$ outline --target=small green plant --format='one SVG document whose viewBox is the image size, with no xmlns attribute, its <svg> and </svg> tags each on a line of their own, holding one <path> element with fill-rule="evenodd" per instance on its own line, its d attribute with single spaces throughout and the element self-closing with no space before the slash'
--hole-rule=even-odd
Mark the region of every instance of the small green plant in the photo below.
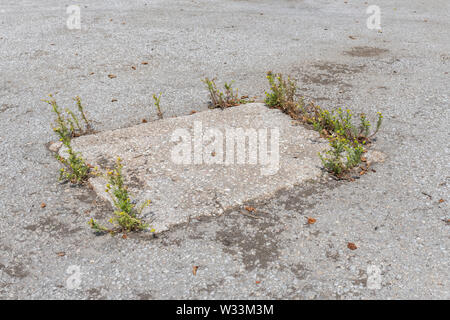
<svg viewBox="0 0 450 320">
<path fill-rule="evenodd" d="M 162 94 L 161 92 L 158 97 L 156 94 L 153 94 L 154 104 L 157 110 L 157 114 L 159 119 L 163 119 L 163 114 L 161 110 L 160 103 L 161 98 Z"/>
<path fill-rule="evenodd" d="M 203 81 L 207 86 L 210 94 L 211 104 L 211 108 L 219 108 L 224 109 L 226 108 L 248 103 L 253 102 L 248 96 L 243 96 L 239 97 L 239 89 L 234 90 L 232 86 L 234 81 L 224 84 L 224 93 L 218 89 L 214 79 L 210 80 L 208 77 L 201 81 Z"/>
<path fill-rule="evenodd" d="M 83 118 L 86 122 L 87 128 L 83 129 L 74 113 L 70 109 L 66 109 L 66 115 L 63 114 L 54 98 L 50 94 L 50 100 L 43 100 L 52 106 L 52 110 L 56 116 L 55 124 L 52 130 L 56 133 L 66 150 L 69 157 L 65 158 L 57 154 L 56 159 L 62 163 L 65 167 L 60 169 L 60 175 L 59 179 L 63 181 L 69 181 L 75 184 L 82 184 L 88 177 L 91 170 L 79 153 L 74 151 L 71 145 L 71 138 L 84 132 L 91 128 L 87 120 L 81 105 L 81 101 L 79 97 L 75 98 L 76 101 Z"/>
<path fill-rule="evenodd" d="M 363 147 L 360 143 L 356 141 L 350 142 L 346 138 L 340 137 L 336 137 L 334 138 L 329 138 L 329 141 L 331 149 L 326 151 L 325 155 L 319 153 L 319 156 L 325 168 L 330 172 L 334 174 L 339 177 L 361 163 L 361 157 L 364 151 Z"/>
<path fill-rule="evenodd" d="M 310 125 L 317 131 L 329 140 L 330 148 L 325 154 L 319 154 L 325 168 L 337 176 L 342 176 L 361 163 L 361 156 L 365 152 L 363 146 L 370 144 L 372 138 L 379 130 L 381 126 L 383 117 L 381 113 L 378 113 L 378 118 L 374 132 L 370 133 L 372 125 L 365 114 L 360 114 L 359 126 L 354 125 L 352 112 L 348 109 L 344 110 L 341 108 L 331 111 L 325 109 L 311 102 L 305 106 L 304 98 L 296 98 L 297 84 L 288 76 L 286 80 L 281 74 L 274 74 L 268 71 L 267 76 L 270 87 L 270 91 L 266 93 L 265 103 L 270 107 L 277 108 L 288 114 L 294 119 L 302 121 L 305 124 Z"/>
<path fill-rule="evenodd" d="M 81 102 L 81 98 L 78 96 L 77 95 L 74 99 L 76 102 L 77 107 L 80 114 L 85 124 L 86 127 L 83 131 L 80 126 L 79 129 L 82 130 L 82 133 L 87 133 L 92 131 L 92 126 L 90 122 L 87 118 L 85 114 L 84 109 Z M 78 124 L 78 121 L 77 122 Z"/>
<path fill-rule="evenodd" d="M 120 158 L 118 158 L 114 168 L 107 172 L 108 181 L 105 191 L 111 194 L 113 202 L 115 208 L 114 215 L 109 221 L 114 227 L 110 229 L 102 226 L 93 219 L 88 222 L 91 228 L 98 232 L 109 232 L 113 233 L 120 232 L 127 232 L 145 230 L 149 226 L 137 217 L 141 214 L 143 209 L 150 204 L 149 200 L 145 202 L 138 208 L 136 208 L 134 203 L 131 201 L 127 186 L 124 183 L 122 172 L 123 165 Z"/>
<path fill-rule="evenodd" d="M 296 113 L 297 109 L 301 108 L 303 102 L 295 100 L 297 85 L 295 81 L 289 77 L 285 80 L 282 74 L 273 74 L 270 70 L 267 74 L 267 78 L 269 82 L 271 92 L 266 92 L 265 103 L 270 107 L 274 107 L 278 108 L 292 116 Z"/>
</svg>

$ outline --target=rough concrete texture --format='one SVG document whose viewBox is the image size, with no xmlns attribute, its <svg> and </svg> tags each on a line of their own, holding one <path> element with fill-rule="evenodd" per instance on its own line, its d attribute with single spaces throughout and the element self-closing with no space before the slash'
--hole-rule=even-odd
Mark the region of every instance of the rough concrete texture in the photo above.
<svg viewBox="0 0 450 320">
<path fill-rule="evenodd" d="M 82 31 L 68 30 L 65 26 L 69 1 L 51 0 L 33 1 L 1 0 L 0 9 L 0 293 L 1 298 L 108 299 L 204 298 L 387 299 L 450 299 L 449 182 L 449 74 L 450 70 L 449 2 L 445 0 L 376 1 L 381 10 L 381 32 L 366 29 L 367 4 L 358 0 L 283 0 L 237 1 L 229 0 L 81 1 Z M 59 103 L 65 107 L 73 105 L 72 97 L 80 94 L 98 131 L 135 126 L 144 118 L 157 119 L 151 97 L 152 93 L 163 92 L 161 103 L 165 117 L 185 115 L 207 109 L 207 91 L 200 78 L 217 76 L 219 82 L 234 80 L 241 93 L 263 98 L 268 86 L 264 74 L 269 70 L 290 74 L 299 79 L 300 93 L 326 107 L 349 106 L 356 112 L 383 112 L 385 121 L 373 148 L 387 154 L 384 163 L 373 166 L 376 170 L 351 183 L 331 181 L 304 185 L 252 205 L 264 219 L 254 219 L 234 210 L 221 216 L 194 219 L 152 239 L 141 235 L 127 237 L 95 236 L 87 224 L 90 217 L 101 219 L 111 215 L 111 208 L 97 198 L 91 190 L 58 183 L 58 164 L 44 145 L 55 140 L 50 124 L 53 118 L 48 105 L 39 101 L 55 91 Z M 79 266 L 81 273 L 79 287 L 68 287 L 70 266 Z M 367 284 L 374 280 L 373 265 L 380 270 L 381 288 L 373 289 Z M 316 218 L 316 224 L 306 225 L 307 217 Z M 358 249 L 349 251 L 347 242 L 353 242 Z M 192 274 L 192 266 L 199 266 L 196 276 Z"/>
<path fill-rule="evenodd" d="M 107 131 L 74 139 L 72 145 L 75 151 L 79 151 L 88 164 L 102 168 L 104 176 L 108 167 L 112 169 L 118 156 L 124 163 L 123 173 L 130 192 L 138 206 L 148 199 L 152 201 L 151 206 L 144 209 L 142 216 L 157 232 L 166 231 L 169 227 L 203 215 L 216 215 L 248 202 L 271 197 L 278 191 L 313 180 L 318 180 L 322 172 L 318 153 L 327 148 L 327 141 L 320 138 L 319 134 L 292 122 L 290 117 L 275 109 L 270 109 L 263 105 L 253 103 L 223 110 L 219 109 L 202 112 L 187 116 L 166 119 L 122 129 Z M 111 201 L 110 195 L 105 192 L 106 179 L 100 176 L 88 180 L 95 192 L 105 199 Z M 64 149 L 59 153 L 64 156 Z M 183 133 L 183 139 L 178 135 Z"/>
</svg>

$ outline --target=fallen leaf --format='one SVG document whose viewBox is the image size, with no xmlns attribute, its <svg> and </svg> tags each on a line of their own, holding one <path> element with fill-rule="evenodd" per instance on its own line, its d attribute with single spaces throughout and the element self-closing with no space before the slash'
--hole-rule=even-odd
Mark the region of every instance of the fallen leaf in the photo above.
<svg viewBox="0 0 450 320">
<path fill-rule="evenodd" d="M 257 210 L 255 208 L 250 206 L 246 206 L 245 208 L 244 206 L 244 209 L 250 212 L 253 212 Z"/>
<path fill-rule="evenodd" d="M 191 115 L 196 113 L 195 109 L 194 111 L 193 109 L 190 113 Z"/>
<path fill-rule="evenodd" d="M 90 72 L 89 75 L 94 75 L 95 73 L 94 72 Z"/>
<path fill-rule="evenodd" d="M 122 237 L 122 239 L 127 239 L 127 235 L 125 234 L 123 234 Z"/>
<path fill-rule="evenodd" d="M 148 65 L 148 62 L 144 61 L 145 62 L 141 62 L 142 65 Z"/>
<path fill-rule="evenodd" d="M 130 67 L 134 70 L 136 70 L 136 67 L 134 66 Z"/>
<path fill-rule="evenodd" d="M 117 102 L 117 99 L 112 99 L 111 102 Z"/>
<path fill-rule="evenodd" d="M 147 123 L 147 120 L 146 119 L 142 119 L 142 123 Z"/>
<path fill-rule="evenodd" d="M 200 266 L 193 266 L 192 271 L 194 276 L 196 276 L 197 271 L 199 267 Z"/>
<path fill-rule="evenodd" d="M 307 223 L 310 225 L 316 223 L 317 220 L 314 218 L 308 217 Z"/>
<path fill-rule="evenodd" d="M 118 77 L 117 76 L 113 74 L 110 74 L 107 76 L 111 79 Z"/>
<path fill-rule="evenodd" d="M 46 206 L 46 204 L 45 203 L 41 203 L 41 208 L 45 208 Z"/>
<path fill-rule="evenodd" d="M 212 157 L 215 157 L 216 156 L 216 152 L 213 151 L 211 154 Z"/>
<path fill-rule="evenodd" d="M 57 252 L 56 254 L 61 257 L 64 256 L 65 256 L 65 252 Z"/>
<path fill-rule="evenodd" d="M 439 202 L 440 203 L 446 202 L 445 201 L 444 199 L 440 199 Z"/>
<path fill-rule="evenodd" d="M 363 175 L 367 173 L 365 170 L 361 170 L 363 171 L 360 171 L 360 175 Z"/>
<path fill-rule="evenodd" d="M 349 242 L 347 246 L 350 250 L 356 250 L 357 248 L 357 246 L 353 243 Z"/>
<path fill-rule="evenodd" d="M 357 39 L 356 38 L 356 37 L 350 35 L 349 38 L 353 40 Z"/>
<path fill-rule="evenodd" d="M 367 162 L 367 158 L 365 157 L 361 157 L 361 161 L 363 162 Z"/>
</svg>

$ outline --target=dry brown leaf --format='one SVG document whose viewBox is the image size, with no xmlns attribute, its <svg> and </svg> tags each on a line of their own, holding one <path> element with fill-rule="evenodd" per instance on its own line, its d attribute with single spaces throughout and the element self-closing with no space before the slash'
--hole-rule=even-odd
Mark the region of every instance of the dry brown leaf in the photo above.
<svg viewBox="0 0 450 320">
<path fill-rule="evenodd" d="M 148 62 L 144 61 L 140 63 L 143 65 L 148 65 Z"/>
<path fill-rule="evenodd" d="M 446 202 L 445 201 L 444 199 L 440 199 L 439 202 L 440 203 Z"/>
<path fill-rule="evenodd" d="M 347 247 L 351 250 L 356 250 L 357 248 L 357 246 L 353 243 L 349 242 L 347 245 Z"/>
<path fill-rule="evenodd" d="M 61 257 L 64 256 L 65 256 L 65 252 L 57 252 L 56 254 Z"/>
<path fill-rule="evenodd" d="M 108 77 L 111 79 L 118 77 L 117 76 L 113 74 L 108 74 Z"/>
<path fill-rule="evenodd" d="M 250 206 L 246 206 L 245 208 L 244 206 L 244 209 L 250 212 L 253 212 L 257 210 L 255 208 Z"/>
<path fill-rule="evenodd" d="M 314 218 L 308 217 L 307 223 L 310 225 L 316 223 L 317 220 Z"/>
<path fill-rule="evenodd" d="M 111 102 L 117 102 L 119 100 L 115 99 L 112 99 Z"/>
<path fill-rule="evenodd" d="M 198 266 L 193 266 L 192 271 L 194 276 L 196 276 L 198 268 L 200 267 Z"/>
<path fill-rule="evenodd" d="M 127 239 L 127 235 L 125 234 L 123 234 L 122 237 L 122 239 Z"/>
<path fill-rule="evenodd" d="M 142 123 L 147 123 L 147 120 L 146 119 L 142 119 Z"/>
<path fill-rule="evenodd" d="M 190 113 L 191 115 L 196 113 L 195 109 L 194 111 L 193 109 Z"/>
<path fill-rule="evenodd" d="M 41 205 L 41 208 L 45 208 L 46 206 L 46 204 L 45 203 L 41 203 L 40 207 Z"/>
</svg>

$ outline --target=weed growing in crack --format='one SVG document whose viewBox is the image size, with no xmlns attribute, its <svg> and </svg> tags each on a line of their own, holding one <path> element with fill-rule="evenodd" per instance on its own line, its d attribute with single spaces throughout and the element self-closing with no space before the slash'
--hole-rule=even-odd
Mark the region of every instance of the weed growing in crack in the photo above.
<svg viewBox="0 0 450 320">
<path fill-rule="evenodd" d="M 346 139 L 341 137 L 332 137 L 328 139 L 331 149 L 325 152 L 325 155 L 320 153 L 319 152 L 319 156 L 325 168 L 337 176 L 340 176 L 344 173 L 348 171 L 361 163 L 361 157 L 364 152 L 363 146 L 359 143 L 355 141 L 352 143 Z"/>
<path fill-rule="evenodd" d="M 271 92 L 266 92 L 265 102 L 269 107 L 274 108 L 278 108 L 289 115 L 294 116 L 297 111 L 299 101 L 297 101 L 295 96 L 297 88 L 296 82 L 289 77 L 285 80 L 281 74 L 274 74 L 271 72 L 267 72 L 267 77 L 270 86 Z"/>
<path fill-rule="evenodd" d="M 84 113 L 80 97 L 75 98 L 80 114 L 85 122 L 86 128 L 81 127 L 79 120 L 71 110 L 67 108 L 66 111 L 66 115 L 63 114 L 54 98 L 50 94 L 50 100 L 43 100 L 50 105 L 56 116 L 55 124 L 52 130 L 56 133 L 66 150 L 69 157 L 65 158 L 57 154 L 56 159 L 65 166 L 60 169 L 60 175 L 59 179 L 62 181 L 69 181 L 75 184 L 81 184 L 87 179 L 91 171 L 89 167 L 79 153 L 74 151 L 71 145 L 71 141 L 72 137 L 84 134 L 91 130 L 91 126 Z"/>
<path fill-rule="evenodd" d="M 108 232 L 112 233 L 123 232 L 139 231 L 147 229 L 149 225 L 145 223 L 140 219 L 138 217 L 144 208 L 150 205 L 150 200 L 146 201 L 140 206 L 137 208 L 131 200 L 128 190 L 128 188 L 124 183 L 122 172 L 123 165 L 119 157 L 116 162 L 115 166 L 112 170 L 107 172 L 108 182 L 106 186 L 106 192 L 110 193 L 115 208 L 114 215 L 109 221 L 114 227 L 110 229 L 102 226 L 93 219 L 88 222 L 91 228 L 98 232 Z"/>
<path fill-rule="evenodd" d="M 237 106 L 237 105 L 249 103 L 254 101 L 247 96 L 243 96 L 239 97 L 239 89 L 234 90 L 232 86 L 234 81 L 224 84 L 224 90 L 223 92 L 218 89 L 214 79 L 204 78 L 203 82 L 207 85 L 211 100 L 210 104 L 210 108 L 219 108 L 224 109 L 230 107 Z"/>
<path fill-rule="evenodd" d="M 161 92 L 158 97 L 156 94 L 153 94 L 154 104 L 157 110 L 158 119 L 163 119 L 163 114 L 161 110 L 160 103 L 161 98 L 162 94 Z"/>
<path fill-rule="evenodd" d="M 330 111 L 320 107 L 312 102 L 306 105 L 303 98 L 297 98 L 296 93 L 297 87 L 296 82 L 289 77 L 286 79 L 280 74 L 274 74 L 268 71 L 267 76 L 270 87 L 270 91 L 266 93 L 265 103 L 270 107 L 279 109 L 291 116 L 293 119 L 301 121 L 305 124 L 310 125 L 323 136 L 328 139 L 331 149 L 323 154 L 318 153 L 326 170 L 341 178 L 353 168 L 358 166 L 361 162 L 361 157 L 365 151 L 364 147 L 370 144 L 373 137 L 379 130 L 381 126 L 383 118 L 382 114 L 378 112 L 378 117 L 375 130 L 371 132 L 372 125 L 365 114 L 360 114 L 359 121 L 359 126 L 353 125 L 353 115 L 349 109 L 343 110 L 339 108 L 336 110 Z"/>
<path fill-rule="evenodd" d="M 86 127 L 84 131 L 82 132 L 85 133 L 92 132 L 92 126 L 90 122 L 87 118 L 85 114 L 84 109 L 81 102 L 81 98 L 78 96 L 77 95 L 74 99 L 76 103 L 78 110 L 84 122 Z M 81 128 L 80 129 L 81 131 Z"/>
</svg>

